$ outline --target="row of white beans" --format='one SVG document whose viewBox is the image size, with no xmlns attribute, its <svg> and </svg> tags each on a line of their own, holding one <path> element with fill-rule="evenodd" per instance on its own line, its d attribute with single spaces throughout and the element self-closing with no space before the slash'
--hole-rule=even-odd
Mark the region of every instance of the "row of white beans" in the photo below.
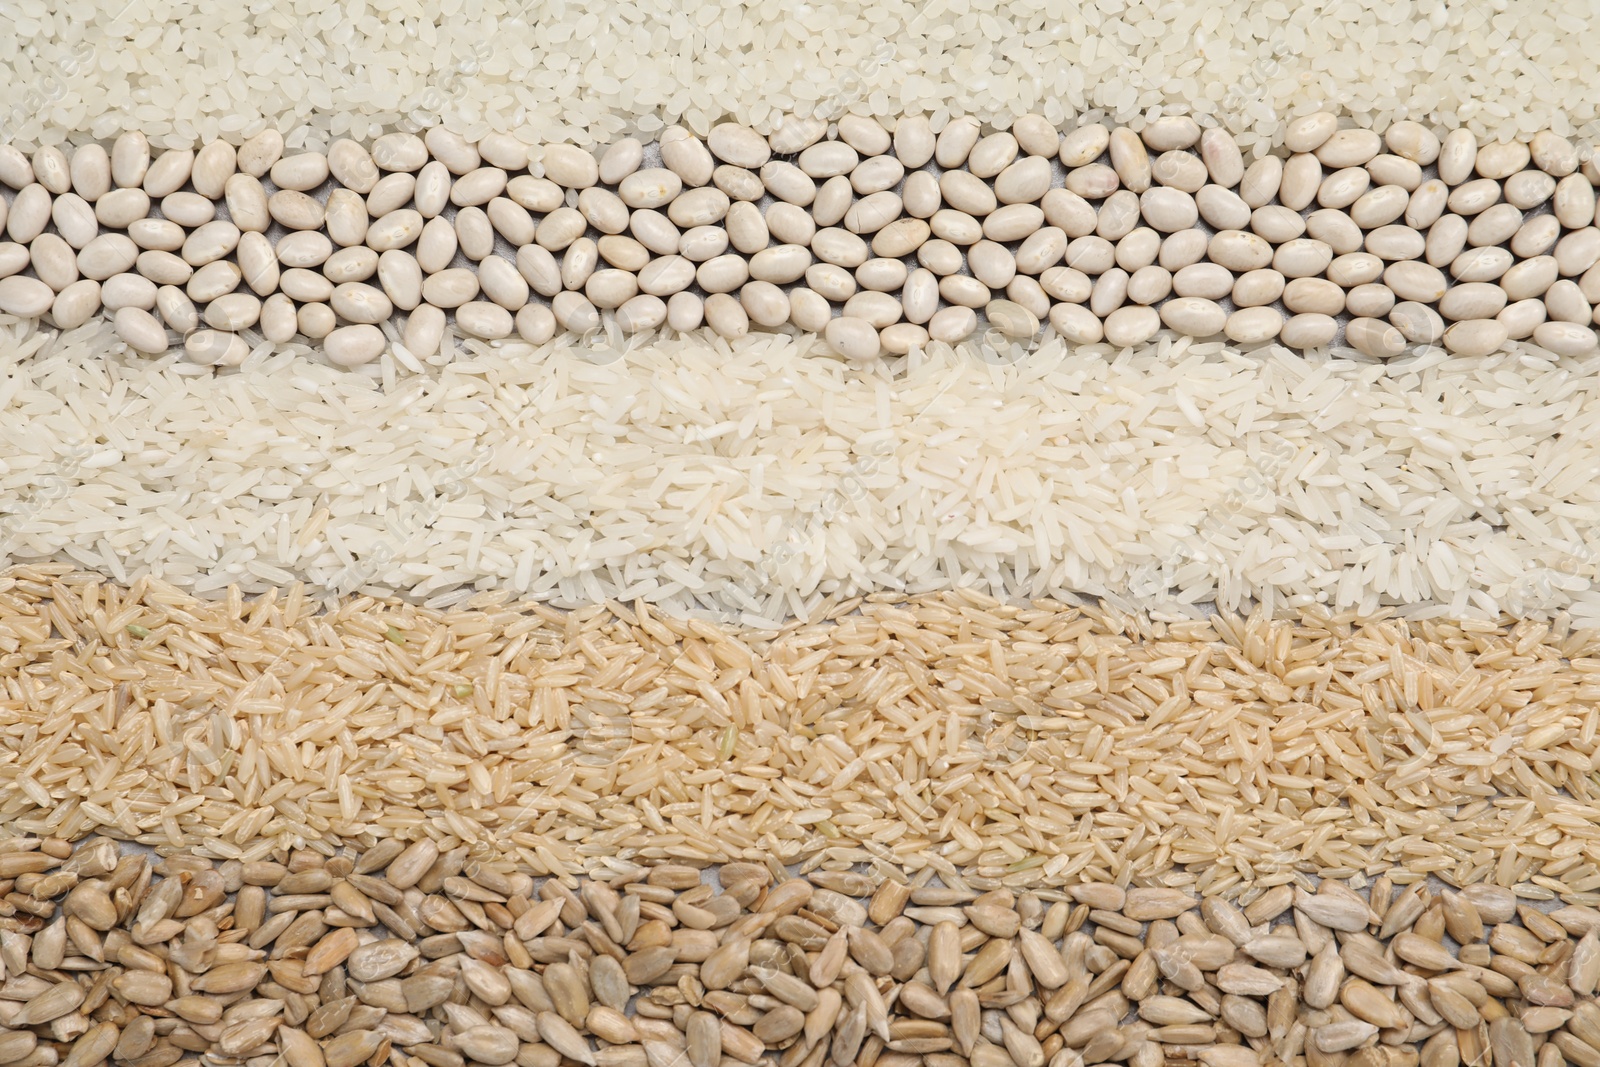
<svg viewBox="0 0 1600 1067">
<path fill-rule="evenodd" d="M 165 353 L 178 336 L 193 361 L 234 366 L 249 354 L 246 330 L 281 343 L 303 335 L 344 367 L 373 361 L 390 343 L 380 326 L 404 312 L 403 345 L 419 359 L 439 352 L 451 313 L 460 334 L 544 343 L 559 329 L 585 333 L 609 318 L 624 332 L 707 327 L 726 338 L 786 324 L 821 334 L 837 353 L 859 362 L 973 336 L 983 319 L 1004 338 L 1031 338 L 1046 320 L 1067 341 L 1138 345 L 1161 331 L 1306 348 L 1332 343 L 1342 322 L 1347 345 L 1383 358 L 1424 343 L 1477 355 L 1524 338 L 1564 356 L 1594 350 L 1600 289 L 1600 168 L 1549 131 L 1522 142 L 1480 144 L 1466 129 L 1440 134 L 1405 120 L 1378 134 L 1318 112 L 1289 124 L 1283 154 L 1246 161 L 1229 134 L 1178 115 L 1154 120 L 1140 133 L 1090 124 L 1063 134 L 1037 114 L 987 135 L 974 120 L 901 119 L 892 133 L 873 119 L 787 120 L 770 137 L 728 122 L 701 140 L 677 126 L 659 136 L 660 166 L 645 166 L 645 145 L 626 137 L 597 154 L 563 143 L 532 146 L 500 133 L 473 144 L 443 128 L 287 155 L 277 132 L 153 156 L 144 136 L 24 153 L 0 145 L 0 183 L 17 192 L 0 200 L 0 311 L 72 328 L 105 310 L 125 344 L 142 353 Z"/>
</svg>

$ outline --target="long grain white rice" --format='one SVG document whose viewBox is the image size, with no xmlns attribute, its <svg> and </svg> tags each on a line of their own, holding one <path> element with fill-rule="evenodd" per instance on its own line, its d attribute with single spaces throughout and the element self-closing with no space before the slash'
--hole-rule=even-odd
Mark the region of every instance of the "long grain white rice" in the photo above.
<svg viewBox="0 0 1600 1067">
<path fill-rule="evenodd" d="M 1600 357 L 1555 359 L 1530 346 L 1481 358 L 1418 356 L 1388 364 L 1273 348 L 1245 355 L 1220 345 L 1168 340 L 1127 353 L 1049 341 L 1008 367 L 941 347 L 863 376 L 786 334 L 754 335 L 733 345 L 693 337 L 640 344 L 622 356 L 555 344 L 486 346 L 414 377 L 385 362 L 357 375 L 266 346 L 236 374 L 109 352 L 104 325 L 54 337 L 0 325 L 0 562 L 64 557 L 123 581 L 146 573 L 203 592 L 305 580 L 317 593 L 399 591 L 446 605 L 490 586 L 564 605 L 638 599 L 753 621 L 812 615 L 829 597 L 973 588 L 998 597 L 1090 593 L 1150 604 L 1262 603 L 1272 612 L 1316 602 L 1366 612 L 1397 604 L 1413 615 L 1531 615 L 1568 608 L 1581 625 L 1600 624 Z"/>
</svg>

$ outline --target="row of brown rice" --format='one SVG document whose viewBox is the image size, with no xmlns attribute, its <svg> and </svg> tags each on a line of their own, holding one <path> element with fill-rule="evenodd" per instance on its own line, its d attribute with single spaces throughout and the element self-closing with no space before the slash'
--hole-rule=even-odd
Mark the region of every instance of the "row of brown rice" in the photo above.
<svg viewBox="0 0 1600 1067">
<path fill-rule="evenodd" d="M 599 868 L 614 860 L 710 863 L 770 857 L 810 869 L 886 866 L 974 886 L 1150 881 L 1212 893 L 1285 883 L 1306 872 L 1356 879 L 1393 867 L 1459 884 L 1485 880 L 1600 903 L 1600 802 L 1595 785 L 1600 659 L 1595 636 L 1553 623 L 1365 620 L 1307 609 L 1296 622 L 1221 616 L 1210 622 L 1135 617 L 1089 604 L 1006 605 L 966 594 L 837 603 L 828 618 L 775 631 L 744 630 L 608 603 L 568 613 L 487 593 L 446 612 L 358 597 L 322 614 L 297 588 L 206 602 L 154 581 L 123 589 L 60 564 L 0 571 L 0 820 L 14 832 L 76 838 L 98 831 L 171 851 L 247 860 L 298 845 L 319 849 L 422 837 L 499 854 L 537 873 Z"/>
</svg>

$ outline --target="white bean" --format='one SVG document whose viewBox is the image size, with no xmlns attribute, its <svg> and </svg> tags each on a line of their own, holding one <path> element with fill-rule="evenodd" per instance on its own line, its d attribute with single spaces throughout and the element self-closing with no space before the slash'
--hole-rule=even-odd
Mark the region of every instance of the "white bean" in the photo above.
<svg viewBox="0 0 1600 1067">
<path fill-rule="evenodd" d="M 170 150 L 157 157 L 147 170 L 143 183 L 144 191 L 155 201 L 180 189 L 189 182 L 196 153 L 189 150 Z"/>
<path fill-rule="evenodd" d="M 1396 304 L 1389 314 L 1389 320 L 1408 341 L 1417 344 L 1438 344 L 1442 339 L 1445 329 L 1444 321 L 1434 309 L 1423 303 L 1407 301 Z"/>
<path fill-rule="evenodd" d="M 1282 297 L 1286 308 L 1295 313 L 1334 316 L 1345 311 L 1345 290 L 1325 278 L 1301 277 L 1288 281 Z"/>
<path fill-rule="evenodd" d="M 297 311 L 298 332 L 314 341 L 321 341 L 330 336 L 338 327 L 337 316 L 327 304 L 319 302 L 303 303 Z M 376 327 L 364 326 L 358 329 L 377 329 Z"/>
<path fill-rule="evenodd" d="M 1111 165 L 1123 187 L 1135 194 L 1143 193 L 1151 185 L 1151 166 L 1148 152 L 1137 134 L 1127 127 L 1120 127 L 1111 131 L 1109 142 L 1109 152 Z"/>
<path fill-rule="evenodd" d="M 322 268 L 325 275 L 337 284 L 349 281 L 364 281 L 376 274 L 381 256 L 366 246 L 353 246 L 340 249 L 330 255 Z M 241 238 L 241 247 L 246 239 Z"/>
<path fill-rule="evenodd" d="M 136 221 L 129 226 L 127 232 L 140 248 L 172 252 L 181 248 L 186 235 L 182 227 L 171 221 L 147 218 Z"/>
<path fill-rule="evenodd" d="M 332 253 L 331 241 L 323 234 L 313 231 L 303 231 L 289 234 L 279 240 L 275 250 L 279 261 L 287 267 L 308 268 L 319 266 L 327 260 Z"/>
<path fill-rule="evenodd" d="M 1562 279 L 1554 282 L 1544 295 L 1544 302 L 1552 320 L 1565 321 L 1586 324 L 1592 321 L 1593 308 L 1578 283 L 1568 279 Z"/>
<path fill-rule="evenodd" d="M 1548 174 L 1535 170 L 1526 170 L 1513 175 L 1504 181 L 1504 194 L 1506 201 L 1523 210 L 1530 210 L 1548 201 L 1554 194 L 1557 187 L 1557 180 Z"/>
<path fill-rule="evenodd" d="M 1161 320 L 1155 309 L 1140 305 L 1129 305 L 1114 310 L 1104 320 L 1105 341 L 1119 348 L 1126 348 L 1141 344 L 1153 337 L 1161 328 Z"/>
<path fill-rule="evenodd" d="M 511 312 L 497 304 L 486 301 L 471 301 L 456 309 L 456 324 L 465 335 L 485 340 L 499 340 L 510 336 L 514 328 L 514 320 Z"/>
<path fill-rule="evenodd" d="M 948 303 L 969 308 L 980 308 L 987 304 L 992 297 L 990 289 L 976 278 L 963 275 L 950 275 L 940 279 L 939 286 L 941 297 Z"/>
<path fill-rule="evenodd" d="M 1548 321 L 1536 325 L 1530 333 L 1536 345 L 1560 356 L 1574 357 L 1588 354 L 1597 347 L 1596 332 L 1585 325 L 1563 321 Z"/>
<path fill-rule="evenodd" d="M 902 306 L 896 298 L 887 293 L 870 290 L 859 291 L 845 302 L 842 311 L 843 317 L 858 318 L 868 322 L 876 329 L 881 329 L 900 320 L 902 313 Z"/>
<path fill-rule="evenodd" d="M 725 122 L 713 127 L 707 136 L 707 146 L 714 155 L 738 167 L 754 169 L 763 166 L 771 156 L 771 150 L 766 140 L 748 127 L 730 122 Z"/>
<path fill-rule="evenodd" d="M 98 285 L 100 302 L 108 309 L 114 310 L 129 306 L 151 310 L 155 307 L 157 286 L 154 282 L 137 274 L 126 273 L 116 275 L 102 283 L 96 283 L 91 279 L 84 279 L 74 283 L 69 289 L 87 284 Z"/>
<path fill-rule="evenodd" d="M 658 297 L 642 293 L 628 300 L 616 310 L 615 319 L 619 327 L 626 333 L 638 333 L 656 329 L 665 322 L 667 314 L 667 304 Z M 521 312 L 518 316 L 518 327 L 521 334 Z M 550 322 L 553 331 L 554 323 L 552 315 Z"/>
<path fill-rule="evenodd" d="M 541 304 L 529 304 L 520 310 L 515 317 L 515 324 L 519 337 L 530 344 L 541 345 L 551 340 L 554 335 L 557 325 L 554 315 L 549 308 Z"/>
<path fill-rule="evenodd" d="M 346 282 L 334 288 L 329 301 L 336 313 L 349 322 L 375 324 L 384 323 L 393 313 L 393 304 L 381 289 L 362 282 Z"/>
<path fill-rule="evenodd" d="M 1323 183 L 1323 174 L 1320 161 L 1310 154 L 1294 155 L 1281 164 L 1276 194 L 1282 205 L 1296 211 L 1302 210 L 1316 199 Z M 1264 206 L 1272 197 L 1267 197 L 1259 204 L 1241 188 L 1241 196 L 1254 207 Z M 1247 173 L 1246 182 L 1250 179 Z"/>
<path fill-rule="evenodd" d="M 49 285 L 53 292 L 59 292 L 80 277 L 76 262 L 77 253 L 58 235 L 45 233 L 34 239 L 30 247 L 30 260 L 37 277 Z"/>
<path fill-rule="evenodd" d="M 832 309 L 828 301 L 818 293 L 804 286 L 797 286 L 789 291 L 788 295 L 790 306 L 790 321 L 796 328 L 814 333 L 820 333 L 826 326 L 832 315 Z"/>
<path fill-rule="evenodd" d="M 1354 128 L 1336 131 L 1314 150 L 1320 161 L 1325 165 L 1337 168 L 1363 166 L 1380 152 L 1383 146 L 1382 138 L 1375 132 L 1367 129 Z"/>
<path fill-rule="evenodd" d="M 1237 194 L 1218 185 L 1207 185 L 1194 195 L 1199 215 L 1215 229 L 1243 229 L 1248 226 L 1252 215 L 1252 208 Z"/>
<path fill-rule="evenodd" d="M 261 315 L 260 326 L 265 339 L 275 344 L 282 344 L 291 340 L 296 332 L 297 324 L 293 302 L 286 295 L 279 293 L 268 297 L 264 302 Z"/>
<path fill-rule="evenodd" d="M 140 188 L 150 164 L 150 152 L 148 139 L 144 133 L 135 130 L 121 133 L 114 142 L 110 157 L 112 183 L 119 188 Z M 0 181 L 6 180 L 3 163 L 0 163 Z"/>
<path fill-rule="evenodd" d="M 189 285 L 184 286 L 184 292 L 198 304 L 207 304 L 236 290 L 244 272 L 235 263 L 222 258 L 215 262 L 209 262 L 189 276 Z"/>
<path fill-rule="evenodd" d="M 1385 132 L 1385 143 L 1393 152 L 1422 166 L 1428 166 L 1438 158 L 1440 142 L 1438 137 L 1419 123 L 1409 120 L 1392 123 Z"/>
<path fill-rule="evenodd" d="M 617 309 L 639 293 L 637 277 L 631 272 L 614 268 L 602 268 L 592 272 L 584 284 L 585 294 L 596 307 L 602 309 Z"/>
<path fill-rule="evenodd" d="M 7 232 L 12 241 L 21 244 L 31 243 L 51 221 L 52 199 L 48 190 L 41 184 L 35 183 L 24 187 L 13 200 L 7 225 Z"/>
<path fill-rule="evenodd" d="M 725 254 L 709 258 L 696 269 L 696 280 L 702 290 L 711 294 L 733 292 L 749 279 L 748 260 L 736 254 Z"/>
<path fill-rule="evenodd" d="M 583 294 L 569 290 L 560 292 L 552 299 L 551 308 L 557 322 L 561 328 L 572 333 L 583 334 L 595 329 L 601 324 L 600 314 Z"/>
<path fill-rule="evenodd" d="M 1088 275 L 1074 268 L 1062 266 L 1050 268 L 1041 274 L 1039 279 L 1042 289 L 1053 299 L 1067 303 L 1081 303 L 1087 300 L 1092 292 L 1093 284 Z"/>
<path fill-rule="evenodd" d="M 1387 286 L 1377 283 L 1367 283 L 1350 289 L 1346 294 L 1346 308 L 1349 313 L 1356 316 L 1377 318 L 1389 314 L 1395 303 L 1395 295 Z"/>
<path fill-rule="evenodd" d="M 160 322 L 148 311 L 135 307 L 126 307 L 116 311 L 113 321 L 114 330 L 118 337 L 131 348 L 143 354 L 154 355 L 164 353 L 168 347 L 168 337 Z"/>
<path fill-rule="evenodd" d="M 1058 147 L 1058 157 L 1063 165 L 1068 168 L 1079 167 L 1093 162 L 1105 153 L 1109 143 L 1110 132 L 1108 128 L 1098 123 L 1089 123 L 1067 132 Z"/>
<path fill-rule="evenodd" d="M 998 204 L 994 191 L 983 181 L 970 172 L 951 170 L 942 174 L 939 181 L 942 198 L 955 209 L 974 216 L 983 216 L 994 210 Z"/>
<path fill-rule="evenodd" d="M 1443 139 L 1437 160 L 1439 178 L 1451 186 L 1459 185 L 1470 176 L 1476 161 L 1478 143 L 1472 132 L 1464 127 L 1452 131 Z"/>
<path fill-rule="evenodd" d="M 226 181 L 224 196 L 231 223 L 242 231 L 264 233 L 273 221 L 269 198 L 259 180 L 247 174 L 235 174 Z M 162 199 L 162 211 L 170 218 L 186 226 L 195 227 L 206 225 L 214 217 L 215 207 L 211 200 L 189 193 L 173 193 Z"/>
<path fill-rule="evenodd" d="M 198 327 L 199 315 L 193 303 L 182 290 L 170 285 L 159 287 L 157 294 L 157 306 L 161 319 L 168 328 L 182 334 L 187 334 Z"/>
<path fill-rule="evenodd" d="M 790 313 L 789 300 L 785 293 L 774 284 L 754 279 L 742 286 L 739 292 L 739 302 L 752 322 L 769 328 L 781 325 L 788 320 Z"/>
<path fill-rule="evenodd" d="M 1145 191 L 1140 198 L 1141 213 L 1151 227 L 1164 233 L 1171 233 L 1193 227 L 1198 219 L 1199 213 L 1194 197 L 1179 190 L 1162 186 L 1155 186 Z"/>
<path fill-rule="evenodd" d="M 337 328 L 327 334 L 323 342 L 324 352 L 331 363 L 344 368 L 353 368 L 367 364 L 381 356 L 387 343 L 382 331 L 373 325 L 362 324 Z"/>
<path fill-rule="evenodd" d="M 1408 347 L 1407 340 L 1400 330 L 1381 319 L 1370 317 L 1354 317 L 1346 325 L 1346 342 L 1357 351 L 1369 357 L 1387 359 L 1399 355 Z"/>
<path fill-rule="evenodd" d="M 140 252 L 135 268 L 137 272 L 153 281 L 158 285 L 186 285 L 195 271 L 179 257 L 169 252 L 156 250 Z"/>
<path fill-rule="evenodd" d="M 1229 314 L 1223 333 L 1238 344 L 1252 344 L 1266 342 L 1279 335 L 1284 322 L 1282 314 L 1270 306 L 1262 306 L 1241 309 Z"/>
<path fill-rule="evenodd" d="M 366 210 L 371 217 L 379 217 L 401 208 L 412 201 L 416 185 L 416 177 L 409 173 L 388 174 L 380 179 L 365 199 Z"/>
<path fill-rule="evenodd" d="M 429 304 L 444 309 L 451 309 L 461 306 L 476 297 L 479 291 L 479 286 L 475 272 L 465 268 L 451 268 L 427 276 L 422 285 L 423 299 Z"/>
<path fill-rule="evenodd" d="M 1507 294 L 1508 300 L 1515 301 L 1543 296 L 1556 281 L 1560 272 L 1558 262 L 1552 256 L 1539 256 L 1513 265 L 1498 279 L 1498 283 Z"/>
<path fill-rule="evenodd" d="M 1045 222 L 1044 212 L 1032 203 L 1020 203 L 1003 206 L 983 218 L 981 228 L 982 235 L 991 240 L 1008 243 L 1022 240 L 1039 229 Z"/>
<path fill-rule="evenodd" d="M 1036 275 L 1060 262 L 1065 254 L 1068 240 L 1064 232 L 1056 227 L 1048 226 L 1039 229 L 1024 239 L 1016 254 L 1017 270 L 1025 274 Z"/>
<path fill-rule="evenodd" d="M 1337 256 L 1330 265 L 1326 273 L 1328 278 L 1347 288 L 1373 281 L 1380 277 L 1384 268 L 1384 261 L 1377 256 L 1364 252 L 1355 252 Z"/>
<path fill-rule="evenodd" d="M 767 247 L 771 235 L 766 222 L 758 207 L 749 202 L 737 202 L 730 205 L 724 224 L 728 232 L 730 243 L 736 250 L 747 255 L 757 253 Z"/>
<path fill-rule="evenodd" d="M 1104 336 L 1103 324 L 1100 319 L 1080 304 L 1059 303 L 1050 308 L 1049 317 L 1052 326 L 1063 339 L 1074 344 L 1091 344 L 1100 342 Z"/>
<path fill-rule="evenodd" d="M 1415 162 L 1398 155 L 1384 154 L 1376 157 L 1367 164 L 1366 168 L 1374 183 L 1379 186 L 1390 185 L 1398 186 L 1408 194 L 1414 191 L 1423 181 L 1422 168 Z"/>
<path fill-rule="evenodd" d="M 1272 267 L 1287 278 L 1301 278 L 1319 275 L 1325 271 L 1333 259 L 1333 250 L 1327 243 L 1311 238 L 1299 238 L 1281 243 L 1273 254 Z"/>
<path fill-rule="evenodd" d="M 69 330 L 83 325 L 100 310 L 102 303 L 100 297 L 101 284 L 89 279 L 82 279 L 67 287 L 57 294 L 51 309 L 51 317 L 58 329 Z"/>
<path fill-rule="evenodd" d="M 1265 267 L 1272 261 L 1273 251 L 1269 243 L 1256 234 L 1237 230 L 1222 230 L 1213 236 L 1208 247 L 1209 258 L 1215 263 L 1234 271 L 1245 271 Z"/>
<path fill-rule="evenodd" d="M 938 279 L 933 273 L 925 268 L 919 268 L 910 272 L 902 288 L 901 297 L 904 317 L 908 323 L 926 325 L 937 311 L 939 298 Z"/>
<path fill-rule="evenodd" d="M 706 298 L 704 312 L 706 324 L 718 335 L 730 341 L 748 335 L 750 320 L 741 303 L 728 293 L 714 293 Z"/>
<path fill-rule="evenodd" d="M 1292 152 L 1312 152 L 1319 148 L 1331 138 L 1338 128 L 1337 117 L 1330 112 L 1317 112 L 1291 120 L 1285 128 L 1285 147 Z"/>
<path fill-rule="evenodd" d="M 1338 323 L 1335 318 L 1320 313 L 1308 312 L 1293 315 L 1285 321 L 1280 331 L 1279 340 L 1286 346 L 1299 349 L 1321 348 L 1331 343 L 1337 333 Z"/>
<path fill-rule="evenodd" d="M 997 200 L 1003 204 L 1022 204 L 1039 200 L 1050 187 L 1052 175 L 1049 160 L 1038 156 L 1030 156 L 1008 165 L 995 180 L 994 190 Z"/>
<path fill-rule="evenodd" d="M 1267 155 L 1254 161 L 1247 169 L 1241 181 L 1238 194 L 1251 209 L 1269 204 L 1279 194 L 1284 168 L 1283 160 L 1279 156 Z"/>
<path fill-rule="evenodd" d="M 847 177 L 839 175 L 825 181 L 818 191 L 816 198 L 812 203 L 811 209 L 815 223 L 820 227 L 834 227 L 843 219 L 853 200 L 853 190 Z"/>
<path fill-rule="evenodd" d="M 666 297 L 684 290 L 693 284 L 695 276 L 695 264 L 689 260 L 677 254 L 653 259 L 639 274 L 639 287 L 644 294 Z"/>
<path fill-rule="evenodd" d="M 280 267 L 275 250 L 270 241 L 262 234 L 250 232 L 242 234 L 236 250 L 237 268 L 235 281 L 242 279 L 258 296 L 267 297 L 276 291 L 280 276 Z M 200 269 L 210 270 L 220 264 L 228 264 L 228 260 L 218 260 Z"/>
<path fill-rule="evenodd" d="M 643 160 L 643 145 L 637 138 L 629 136 L 620 139 L 612 143 L 601 156 L 597 166 L 599 181 L 609 185 L 616 185 L 629 175 L 638 170 Z"/>
<path fill-rule="evenodd" d="M 1305 221 L 1298 213 L 1278 205 L 1269 205 L 1252 211 L 1250 227 L 1252 231 L 1274 244 L 1281 244 L 1300 238 L 1305 231 Z"/>
<path fill-rule="evenodd" d="M 721 227 L 709 226 L 693 227 L 681 235 L 675 252 L 669 253 L 669 257 L 678 256 L 689 262 L 696 263 L 705 262 L 722 255 L 726 251 L 729 241 L 729 232 Z"/>
<path fill-rule="evenodd" d="M 1103 318 L 1125 303 L 1129 273 L 1121 268 L 1112 268 L 1096 278 L 1090 295 L 1089 306 L 1091 311 Z"/>
<path fill-rule="evenodd" d="M 10 276 L 0 280 L 0 312 L 23 318 L 38 318 L 51 308 L 56 298 L 55 292 L 46 284 L 38 279 L 21 276 Z"/>
<path fill-rule="evenodd" d="M 927 325 L 930 338 L 949 344 L 956 344 L 968 338 L 977 330 L 977 314 L 972 308 L 964 306 L 943 307 L 933 315 Z"/>
<path fill-rule="evenodd" d="M 1439 299 L 1439 312 L 1447 319 L 1458 321 L 1490 318 L 1499 312 L 1506 304 L 1506 294 L 1498 285 L 1478 282 L 1466 282 L 1452 287 Z"/>
<path fill-rule="evenodd" d="M 139 250 L 130 238 L 122 234 L 109 233 L 103 234 L 87 244 L 77 255 L 77 267 L 82 276 L 99 281 L 103 281 L 115 274 L 130 270 L 138 258 Z M 226 250 L 213 259 L 232 251 L 237 241 L 237 230 L 233 230 L 233 240 L 227 243 Z M 210 260 L 198 260 L 186 254 L 183 258 L 192 265 L 197 266 Z M 189 238 L 193 242 L 203 232 L 204 227 Z M 189 247 L 186 241 L 185 250 Z"/>
<path fill-rule="evenodd" d="M 753 279 L 779 284 L 789 284 L 801 278 L 812 264 L 812 251 L 803 245 L 785 244 L 763 249 L 751 258 L 749 266 L 750 275 Z"/>
<path fill-rule="evenodd" d="M 1082 237 L 1093 233 L 1098 221 L 1094 208 L 1080 196 L 1065 189 L 1051 189 L 1042 197 L 1041 206 L 1045 220 L 1050 225 L 1059 228 L 1070 238 Z"/>
<path fill-rule="evenodd" d="M 1165 302 L 1159 309 L 1159 317 L 1166 326 L 1183 335 L 1200 338 L 1213 336 L 1222 332 L 1228 313 L 1216 302 L 1208 299 L 1189 297 L 1179 297 Z"/>
<path fill-rule="evenodd" d="M 390 249 L 378 257 L 377 276 L 385 294 L 396 307 L 405 311 L 414 311 L 422 301 L 423 271 L 414 256 L 402 250 Z"/>
<path fill-rule="evenodd" d="M 1504 324 L 1494 319 L 1476 319 L 1457 322 L 1445 330 L 1442 340 L 1447 350 L 1454 354 L 1464 356 L 1479 356 L 1486 355 L 1500 348 L 1508 338 L 1508 331 Z"/>
<path fill-rule="evenodd" d="M 825 179 L 849 174 L 860 161 L 860 156 L 854 148 L 841 141 L 825 141 L 813 145 L 799 154 L 797 164 L 802 171 L 814 180 Z"/>
<path fill-rule="evenodd" d="M 1383 276 L 1384 282 L 1401 300 L 1425 303 L 1434 303 L 1442 297 L 1449 286 L 1443 272 L 1428 264 L 1418 261 L 1404 261 L 1391 264 L 1386 268 Z"/>
<path fill-rule="evenodd" d="M 250 351 L 248 344 L 236 333 L 211 329 L 204 329 L 193 332 L 184 338 L 184 355 L 190 362 L 204 366 L 235 367 L 243 363 Z"/>
<path fill-rule="evenodd" d="M 1232 293 L 1234 303 L 1240 307 L 1253 307 L 1274 303 L 1282 296 L 1286 283 L 1283 275 L 1274 270 L 1264 268 L 1245 272 L 1236 279 Z"/>
<path fill-rule="evenodd" d="M 951 119 L 937 137 L 935 159 L 941 168 L 950 169 L 961 166 L 967 159 L 970 152 L 979 139 L 981 127 L 976 119 L 964 116 Z"/>
<path fill-rule="evenodd" d="M 408 317 L 403 335 L 403 342 L 408 351 L 419 359 L 429 359 L 439 353 L 447 323 L 445 311 L 422 303 Z"/>
<path fill-rule="evenodd" d="M 561 276 L 564 289 L 572 290 L 583 289 L 589 278 L 599 266 L 598 246 L 589 238 L 579 238 L 565 250 L 561 262 Z"/>
<path fill-rule="evenodd" d="M 913 116 L 898 120 L 893 137 L 893 147 L 896 158 L 909 170 L 923 167 L 932 157 L 936 146 L 936 138 L 926 117 Z"/>
</svg>

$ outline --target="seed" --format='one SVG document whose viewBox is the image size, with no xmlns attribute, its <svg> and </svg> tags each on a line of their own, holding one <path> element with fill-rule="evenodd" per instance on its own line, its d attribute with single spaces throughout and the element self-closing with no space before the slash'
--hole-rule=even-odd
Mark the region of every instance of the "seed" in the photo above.
<svg viewBox="0 0 1600 1067">
<path fill-rule="evenodd" d="M 1397 934 L 1391 944 L 1395 953 L 1400 959 L 1428 970 L 1441 971 L 1454 969 L 1459 964 L 1445 947 L 1439 943 L 1412 933 Z"/>
<path fill-rule="evenodd" d="M 54 985 L 26 1002 L 10 1021 L 12 1027 L 35 1026 L 58 1019 L 77 1009 L 85 1000 L 85 991 L 73 982 L 63 982 Z"/>
<path fill-rule="evenodd" d="M 349 953 L 346 964 L 350 977 L 358 981 L 371 982 L 391 977 L 397 974 L 418 957 L 418 950 L 408 943 L 395 939 L 387 939 L 359 946 Z"/>
<path fill-rule="evenodd" d="M 1337 1022 L 1318 1027 L 1312 1032 L 1312 1040 L 1315 1047 L 1321 1052 L 1334 1053 L 1351 1050 L 1365 1043 L 1377 1034 L 1379 1028 L 1369 1023 L 1358 1020 Z"/>
<path fill-rule="evenodd" d="M 340 1034 L 323 1045 L 322 1049 L 326 1067 L 353 1067 L 367 1060 L 383 1042 L 382 1034 L 366 1029 L 355 1029 Z M 502 1059 L 499 1063 L 510 1062 Z"/>
<path fill-rule="evenodd" d="M 596 1064 L 594 1054 L 587 1042 L 570 1023 L 554 1012 L 540 1012 L 537 1017 L 538 1030 L 543 1040 L 562 1055 L 592 1067 Z M 513 1034 L 512 1046 L 505 1060 L 497 1061 L 503 1063 L 515 1057 L 515 1043 Z M 482 1058 L 469 1051 L 469 1055 L 476 1059 Z"/>
</svg>

